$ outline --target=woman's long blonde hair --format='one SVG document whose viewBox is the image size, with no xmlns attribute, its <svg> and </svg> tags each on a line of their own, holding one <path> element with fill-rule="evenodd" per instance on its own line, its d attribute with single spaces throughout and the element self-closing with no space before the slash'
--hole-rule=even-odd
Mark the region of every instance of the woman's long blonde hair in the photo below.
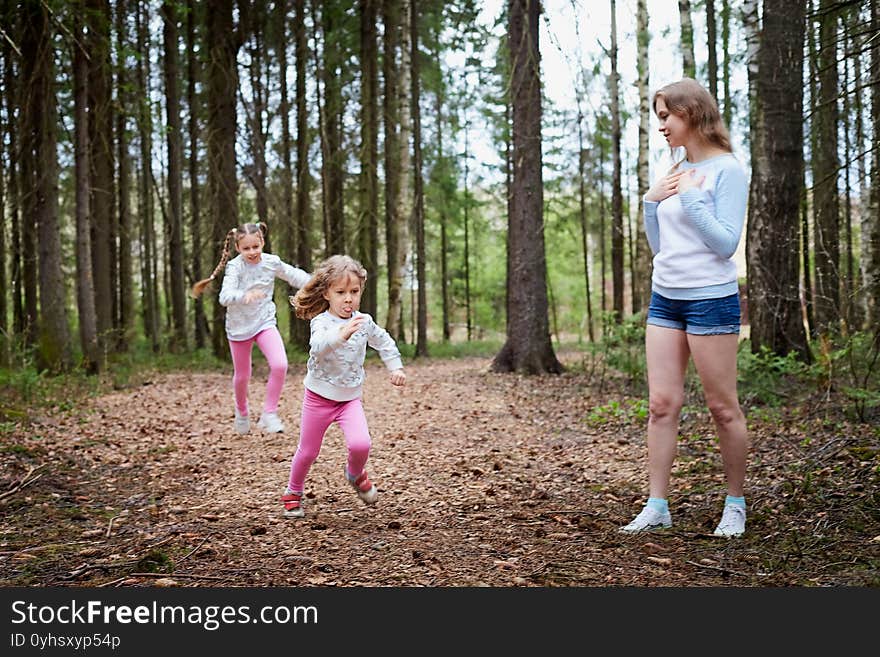
<svg viewBox="0 0 880 657">
<path fill-rule="evenodd" d="M 232 252 L 230 246 L 233 242 L 237 245 L 240 240 L 249 235 L 260 233 L 261 237 L 264 243 L 268 229 L 265 223 L 261 222 L 255 223 L 246 223 L 239 226 L 228 231 L 225 238 L 221 257 L 220 261 L 209 277 L 196 282 L 191 289 L 191 296 L 195 298 L 199 297 L 205 290 L 212 281 L 216 278 L 226 265 Z"/>
<path fill-rule="evenodd" d="M 333 255 L 328 258 L 318 265 L 309 281 L 294 295 L 289 297 L 289 301 L 295 309 L 295 313 L 298 318 L 309 320 L 326 310 L 329 306 L 329 302 L 324 298 L 324 294 L 329 288 L 333 282 L 344 276 L 351 274 L 357 277 L 363 286 L 367 279 L 367 273 L 365 269 L 359 262 L 347 255 Z"/>
<path fill-rule="evenodd" d="M 656 105 L 658 98 L 663 98 L 668 111 L 684 119 L 688 126 L 708 142 L 728 152 L 732 152 L 732 148 L 729 133 L 722 120 L 716 101 L 700 83 L 691 78 L 684 78 L 676 82 L 664 86 L 655 92 L 652 101 L 652 108 L 656 114 Z"/>
</svg>

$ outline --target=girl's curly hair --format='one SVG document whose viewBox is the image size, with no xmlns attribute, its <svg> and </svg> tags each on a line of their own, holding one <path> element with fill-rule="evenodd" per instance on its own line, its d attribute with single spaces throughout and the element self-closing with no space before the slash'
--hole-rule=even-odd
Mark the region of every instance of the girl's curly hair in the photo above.
<svg viewBox="0 0 880 657">
<path fill-rule="evenodd" d="M 326 310 L 329 306 L 329 302 L 324 298 L 324 294 L 333 282 L 344 276 L 351 274 L 360 279 L 362 285 L 367 281 L 367 273 L 364 267 L 357 261 L 346 255 L 332 255 L 317 266 L 309 281 L 294 295 L 289 297 L 289 301 L 295 309 L 295 313 L 298 318 L 309 320 Z"/>
</svg>

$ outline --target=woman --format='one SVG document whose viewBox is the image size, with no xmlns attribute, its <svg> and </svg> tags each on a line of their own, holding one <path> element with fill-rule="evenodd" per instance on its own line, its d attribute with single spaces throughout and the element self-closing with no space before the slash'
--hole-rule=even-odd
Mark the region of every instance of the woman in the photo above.
<svg viewBox="0 0 880 657">
<path fill-rule="evenodd" d="M 698 82 L 687 78 L 661 88 L 654 94 L 653 105 L 663 135 L 672 149 L 683 148 L 686 155 L 644 195 L 644 226 L 653 254 L 652 296 L 647 317 L 646 340 L 650 416 L 648 426 L 649 499 L 639 515 L 620 530 L 629 534 L 672 526 L 667 500 L 670 476 L 675 454 L 688 360 L 692 356 L 718 434 L 728 490 L 722 515 L 714 534 L 723 537 L 741 536 L 745 530 L 746 511 L 744 485 L 748 447 L 746 423 L 738 402 L 736 365 L 740 316 L 736 266 L 732 259 L 742 233 L 748 193 L 747 175 L 733 154 L 729 137 L 713 98 Z"/>
</svg>

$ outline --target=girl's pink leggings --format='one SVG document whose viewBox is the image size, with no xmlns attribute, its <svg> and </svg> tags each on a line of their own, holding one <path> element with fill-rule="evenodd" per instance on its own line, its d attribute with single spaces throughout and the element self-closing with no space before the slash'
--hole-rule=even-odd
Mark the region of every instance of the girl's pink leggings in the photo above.
<svg viewBox="0 0 880 657">
<path fill-rule="evenodd" d="M 304 491 L 304 482 L 310 468 L 318 456 L 326 430 L 334 421 L 338 423 L 343 432 L 348 450 L 347 471 L 349 475 L 359 476 L 363 471 L 370 452 L 371 441 L 361 399 L 339 402 L 328 399 L 306 389 L 302 408 L 300 441 L 292 461 L 288 488 L 292 491 L 299 492 Z"/>
<path fill-rule="evenodd" d="M 277 327 L 269 327 L 248 340 L 238 341 L 229 340 L 234 369 L 233 384 L 236 408 L 241 416 L 248 416 L 248 387 L 252 374 L 251 348 L 255 342 L 267 360 L 269 368 L 269 373 L 264 404 L 264 413 L 276 413 L 288 366 L 288 362 L 283 342 Z"/>
</svg>

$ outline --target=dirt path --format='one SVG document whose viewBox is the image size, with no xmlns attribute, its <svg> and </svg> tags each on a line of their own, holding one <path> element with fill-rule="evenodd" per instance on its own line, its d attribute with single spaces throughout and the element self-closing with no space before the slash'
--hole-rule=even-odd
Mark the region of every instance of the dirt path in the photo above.
<svg viewBox="0 0 880 657">
<path fill-rule="evenodd" d="M 644 424 L 637 402 L 613 393 L 595 394 L 595 383 L 583 372 L 544 377 L 490 374 L 486 358 L 409 363 L 407 388 L 393 389 L 379 361 L 368 360 L 365 405 L 374 443 L 368 468 L 381 496 L 376 507 L 364 507 L 342 478 L 345 453 L 341 432 L 333 426 L 307 480 L 306 518 L 283 520 L 279 501 L 296 443 L 304 368 L 292 365 L 279 411 L 288 428 L 286 434 L 237 436 L 233 432 L 229 374 L 159 374 L 149 383 L 84 402 L 85 408 L 60 411 L 18 429 L 3 452 L 3 490 L 31 481 L 1 501 L 0 580 L 4 585 L 135 586 L 165 585 L 348 586 L 771 586 L 813 584 L 877 585 L 880 550 L 876 465 L 847 455 L 849 440 L 873 440 L 867 427 L 837 443 L 825 465 L 800 445 L 809 429 L 791 431 L 784 420 L 751 421 L 756 437 L 749 479 L 749 532 L 744 539 L 728 541 L 711 537 L 725 490 L 708 416 L 691 417 L 673 477 L 673 530 L 634 538 L 616 533 L 638 509 L 644 493 Z M 798 464 L 827 467 L 826 481 L 840 497 L 820 498 L 792 483 Z M 266 373 L 257 369 L 251 388 L 251 408 L 260 409 Z M 800 507 L 791 506 L 791 495 L 802 497 Z"/>
</svg>

